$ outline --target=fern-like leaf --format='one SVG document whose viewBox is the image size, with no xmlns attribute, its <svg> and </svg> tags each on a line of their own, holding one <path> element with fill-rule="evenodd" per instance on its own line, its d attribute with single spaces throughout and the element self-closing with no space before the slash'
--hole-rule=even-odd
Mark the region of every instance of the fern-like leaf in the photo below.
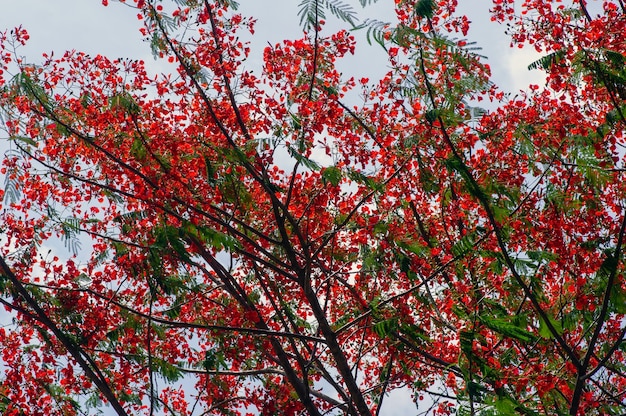
<svg viewBox="0 0 626 416">
<path fill-rule="evenodd" d="M 431 18 L 434 14 L 436 7 L 436 2 L 433 0 L 419 0 L 415 5 L 414 11 L 415 15 L 421 18 Z"/>
<path fill-rule="evenodd" d="M 298 14 L 300 18 L 300 25 L 307 29 L 315 26 L 320 19 L 325 19 L 325 15 L 324 10 L 319 0 L 304 0 L 299 4 L 299 8 Z"/>
<path fill-rule="evenodd" d="M 347 4 L 340 0 L 326 0 L 326 6 L 331 13 L 332 14 L 341 20 L 348 23 L 354 27 L 356 21 L 358 21 L 357 15 L 351 5 Z"/>
<path fill-rule="evenodd" d="M 20 198 L 21 194 L 21 185 L 14 175 L 7 171 L 7 174 L 5 175 L 4 192 L 4 200 L 5 204 L 13 204 L 18 202 Z"/>
<path fill-rule="evenodd" d="M 78 237 L 78 235 L 81 230 L 80 226 L 82 222 L 77 218 L 69 217 L 64 220 L 60 225 L 64 235 L 64 243 L 65 247 L 71 251 L 73 255 L 77 255 L 81 248 L 81 243 Z"/>
<path fill-rule="evenodd" d="M 531 70 L 535 69 L 548 70 L 552 65 L 557 64 L 564 58 L 565 52 L 561 50 L 560 51 L 556 51 L 549 54 L 535 61 L 528 65 L 528 69 Z"/>
<path fill-rule="evenodd" d="M 371 45 L 374 41 L 380 45 L 384 48 L 386 42 L 385 35 L 389 28 L 390 23 L 374 19 L 366 19 L 364 22 L 354 28 L 353 30 L 357 30 L 366 29 L 366 36 L 367 42 Z"/>
</svg>

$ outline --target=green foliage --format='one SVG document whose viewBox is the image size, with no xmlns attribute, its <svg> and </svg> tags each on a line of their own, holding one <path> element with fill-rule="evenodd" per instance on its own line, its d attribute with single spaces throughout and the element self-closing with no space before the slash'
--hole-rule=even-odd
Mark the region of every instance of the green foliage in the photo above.
<svg viewBox="0 0 626 416">
<path fill-rule="evenodd" d="M 415 15 L 421 18 L 432 18 L 436 9 L 437 5 L 435 0 L 419 0 L 415 3 L 414 10 Z"/>
<path fill-rule="evenodd" d="M 468 192 L 482 203 L 487 205 L 492 209 L 491 199 L 474 179 L 471 175 L 468 167 L 460 158 L 455 155 L 451 155 L 445 162 L 446 167 L 452 171 L 457 172 L 462 178 L 465 186 Z"/>
<path fill-rule="evenodd" d="M 288 147 L 288 151 L 290 155 L 298 162 L 307 168 L 313 171 L 318 171 L 322 168 L 318 163 L 305 156 L 298 151 L 292 147 Z"/>
<path fill-rule="evenodd" d="M 84 359 L 115 387 L 111 396 L 97 383 L 108 403 L 142 404 L 137 392 L 150 391 L 143 406 L 185 375 L 200 377 L 192 412 L 226 413 L 254 405 L 253 413 L 290 413 L 348 412 L 365 414 L 399 383 L 414 383 L 422 392 L 450 372 L 448 393 L 462 415 L 534 414 L 535 408 L 560 413 L 572 400 L 564 385 L 597 399 L 612 396 L 612 380 L 604 381 L 605 369 L 617 381 L 625 372 L 612 329 L 623 322 L 626 306 L 619 220 L 623 199 L 621 152 L 626 90 L 625 57 L 609 33 L 590 33 L 585 42 L 564 41 L 562 49 L 531 63 L 528 68 L 551 72 L 544 94 L 528 91 L 517 101 L 492 88 L 476 44 L 450 36 L 466 29 L 464 18 L 440 10 L 436 0 L 397 0 L 396 26 L 377 20 L 359 21 L 349 0 L 299 0 L 299 19 L 308 39 L 316 38 L 315 57 L 302 55 L 299 38 L 274 51 L 260 73 L 247 70 L 248 49 L 245 18 L 218 7 L 236 8 L 234 1 L 176 0 L 178 17 L 168 17 L 159 0 L 140 7 L 153 53 L 180 64 L 178 76 L 148 77 L 140 64 L 70 54 L 52 59 L 42 67 L 20 66 L 25 69 L 2 90 L 13 154 L 6 156 L 5 201 L 15 202 L 1 213 L 9 230 L 5 256 L 54 324 L 35 323 L 29 314 L 40 311 L 16 293 L 8 276 L 0 275 L 0 295 L 18 315 L 5 332 L 24 329 L 20 354 L 38 352 L 30 338 L 60 352 L 55 325 L 68 334 L 68 352 Z M 367 40 L 388 48 L 390 70 L 372 82 L 343 75 L 328 53 L 343 48 L 344 40 L 318 27 L 321 20 L 334 17 L 353 29 L 365 29 Z M 80 249 L 79 233 L 91 235 L 99 252 L 71 265 L 37 250 L 37 245 L 59 236 L 75 255 Z M 340 100 L 340 86 L 355 87 L 362 83 L 364 103 L 351 109 Z M 318 149 L 333 142 L 335 166 L 323 166 L 314 160 Z M 541 25 L 523 27 L 536 45 L 552 37 Z M 54 211 L 63 204 L 79 219 Z M 60 397 L 56 386 L 43 387 L 49 396 Z M 471 104 L 489 100 L 490 113 Z M 317 394 L 318 387 L 330 385 L 336 392 Z M 607 389 L 596 395 L 592 382 Z M 579 91 L 582 103 L 567 98 Z M 85 305 L 106 309 L 83 312 Z M 99 211 L 87 220 L 95 203 Z M 359 0 L 363 7 L 376 0 Z"/>
<path fill-rule="evenodd" d="M 601 167 L 602 160 L 598 157 L 597 153 L 591 143 L 584 143 L 590 140 L 584 137 L 578 138 L 578 140 L 582 142 L 581 145 L 575 147 L 572 152 L 572 157 L 577 169 L 584 177 L 589 185 L 594 188 L 602 187 L 610 178 L 610 173 Z"/>
<path fill-rule="evenodd" d="M 186 244 L 183 239 L 184 234 L 181 232 L 181 228 L 172 226 L 167 224 L 162 226 L 156 227 L 153 230 L 153 234 L 155 239 L 152 247 L 161 252 L 168 252 L 170 248 L 180 258 L 187 262 L 191 261 L 188 252 L 186 248 Z"/>
<path fill-rule="evenodd" d="M 148 153 L 146 148 L 142 140 L 138 137 L 133 140 L 133 141 L 131 145 L 130 152 L 131 156 L 135 158 L 140 161 L 144 161 L 146 158 Z"/>
<path fill-rule="evenodd" d="M 367 41 L 370 45 L 375 42 L 384 48 L 386 48 L 386 33 L 388 33 L 390 26 L 389 22 L 382 21 L 375 19 L 366 19 L 359 25 L 354 27 L 353 30 L 357 30 L 366 29 L 366 37 Z"/>
<path fill-rule="evenodd" d="M 329 183 L 334 186 L 338 186 L 341 181 L 342 177 L 342 173 L 340 169 L 334 166 L 326 167 L 322 172 L 322 179 L 324 182 Z"/>
<path fill-rule="evenodd" d="M 430 109 L 424 113 L 424 117 L 426 121 L 430 124 L 432 124 L 436 122 L 440 116 L 441 114 L 440 110 L 436 109 Z"/>
<path fill-rule="evenodd" d="M 470 232 L 457 241 L 455 243 L 451 249 L 452 253 L 455 257 L 461 258 L 473 251 L 476 247 L 477 234 L 474 232 Z"/>
<path fill-rule="evenodd" d="M 70 250 L 72 254 L 77 255 L 81 248 L 81 242 L 79 238 L 81 231 L 81 221 L 79 218 L 69 217 L 60 222 L 60 226 L 63 232 L 64 238 L 64 243 L 66 248 Z"/>
<path fill-rule="evenodd" d="M 208 371 L 216 371 L 228 369 L 228 366 L 223 350 L 217 348 L 205 350 L 205 357 L 201 365 L 202 368 Z"/>
<path fill-rule="evenodd" d="M 589 50 L 581 49 L 569 58 L 573 69 L 573 79 L 578 82 L 582 75 L 589 75 L 600 85 L 604 85 L 610 92 L 615 93 L 621 100 L 626 99 L 626 73 L 625 66 L 626 58 L 621 53 L 608 49 Z M 531 63 L 528 67 L 529 70 L 536 69 L 540 69 L 548 71 L 555 65 L 563 64 L 567 56 L 567 51 L 563 49 L 551 53 Z"/>
<path fill-rule="evenodd" d="M 616 95 L 622 100 L 626 100 L 626 57 L 618 52 L 607 49 L 602 49 L 597 52 L 597 57 L 588 57 L 583 62 L 586 68 L 597 81 L 606 87 L 608 91 Z"/>
<path fill-rule="evenodd" d="M 9 279 L 6 275 L 2 274 L 0 274 L 0 296 L 4 296 L 9 289 L 10 291 L 11 286 L 12 286 Z"/>
<path fill-rule="evenodd" d="M 549 70 L 552 66 L 560 63 L 564 59 L 565 55 L 565 50 L 559 50 L 542 57 L 528 65 L 528 70 L 538 69 L 545 70 Z"/>
<path fill-rule="evenodd" d="M 54 102 L 42 86 L 27 73 L 23 71 L 14 77 L 13 84 L 17 90 L 16 92 L 24 95 L 34 102 L 39 104 L 47 111 L 52 112 L 54 108 Z"/>
<path fill-rule="evenodd" d="M 109 100 L 109 108 L 113 110 L 121 110 L 133 116 L 139 115 L 141 109 L 139 105 L 131 95 L 127 93 L 121 93 L 112 96 Z"/>
<path fill-rule="evenodd" d="M 23 136 L 12 136 L 8 138 L 10 139 L 8 140 L 21 142 L 29 146 L 37 146 L 37 142 L 31 138 Z"/>
<path fill-rule="evenodd" d="M 299 5 L 300 25 L 306 29 L 310 29 L 318 24 L 319 20 L 326 20 L 326 10 L 339 19 L 349 24 L 354 27 L 358 19 L 357 14 L 351 5 L 340 0 L 303 0 Z M 361 0 L 363 6 L 365 1 Z"/>
<path fill-rule="evenodd" d="M 336 17 L 343 21 L 348 23 L 353 26 L 358 19 L 356 13 L 350 4 L 343 2 L 339 0 L 328 0 L 325 2 L 329 11 Z"/>
<path fill-rule="evenodd" d="M 240 247 L 237 240 L 230 236 L 213 228 L 201 225 L 197 226 L 189 222 L 185 222 L 180 229 L 179 237 L 182 238 L 187 235 L 198 238 L 205 244 L 218 250 L 225 250 L 232 251 Z"/>
<path fill-rule="evenodd" d="M 617 283 L 612 286 L 610 293 L 609 304 L 609 310 L 614 313 L 622 314 L 626 314 L 626 292 L 621 284 Z"/>
<path fill-rule="evenodd" d="M 550 329 L 550 328 L 546 322 L 543 318 L 539 318 L 539 325 L 538 332 L 541 337 L 545 339 L 554 339 L 555 335 Z M 550 323 L 555 330 L 557 335 L 563 335 L 563 329 L 561 323 L 552 316 L 548 315 L 548 319 Z"/>
<path fill-rule="evenodd" d="M 494 318 L 488 315 L 481 315 L 479 318 L 482 323 L 489 328 L 504 337 L 516 339 L 525 343 L 532 342 L 537 338 L 530 332 L 518 324 L 514 318 L 507 317 L 503 318 Z"/>
<path fill-rule="evenodd" d="M 15 204 L 20 200 L 21 196 L 21 183 L 14 173 L 16 173 L 16 169 L 10 169 L 7 174 L 4 175 L 4 203 L 9 204 Z"/>
<path fill-rule="evenodd" d="M 50 383 L 44 383 L 43 386 L 47 393 L 58 403 L 69 403 L 72 409 L 76 410 L 80 410 L 80 405 L 76 400 L 69 396 L 65 393 L 65 389 L 61 386 L 56 384 Z"/>
<path fill-rule="evenodd" d="M 169 362 L 168 361 L 153 355 L 150 359 L 152 364 L 152 370 L 156 372 L 160 375 L 166 380 L 170 382 L 175 382 L 179 380 L 183 377 L 183 373 L 178 366 Z"/>
<path fill-rule="evenodd" d="M 383 338 L 391 336 L 395 332 L 397 331 L 398 327 L 398 320 L 397 316 L 392 318 L 386 319 L 375 323 L 372 327 L 373 331 L 380 337 Z"/>
<path fill-rule="evenodd" d="M 378 182 L 370 176 L 366 174 L 355 169 L 348 169 L 345 173 L 348 178 L 358 183 L 363 184 L 368 188 L 373 191 L 378 192 L 376 193 L 384 192 L 385 186 L 383 183 Z"/>
</svg>

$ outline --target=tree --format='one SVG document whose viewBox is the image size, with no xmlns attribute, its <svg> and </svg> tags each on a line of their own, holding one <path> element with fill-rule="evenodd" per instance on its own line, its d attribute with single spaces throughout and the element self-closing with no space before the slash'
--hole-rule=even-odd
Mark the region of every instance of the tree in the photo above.
<svg viewBox="0 0 626 416">
<path fill-rule="evenodd" d="M 21 28 L 2 33 L 1 110 L 10 149 L 4 156 L 0 300 L 14 321 L 0 330 L 0 350 L 4 369 L 0 387 L 0 409 L 4 415 L 87 414 L 107 404 L 118 414 L 375 414 L 392 406 L 383 399 L 393 388 L 410 390 L 420 410 L 441 414 L 624 414 L 626 406 L 626 283 L 624 278 L 626 75 L 626 9 L 622 0 L 607 1 L 591 12 L 585 1 L 526 1 L 517 15 L 511 1 L 493 0 L 492 19 L 508 25 L 513 44 L 531 44 L 545 56 L 529 66 L 547 73 L 546 86 L 533 86 L 512 98 L 490 82 L 490 69 L 466 35 L 470 21 L 456 12 L 456 0 L 396 1 L 397 23 L 359 22 L 351 5 L 338 1 L 302 0 L 300 14 L 304 37 L 265 47 L 262 71 L 249 72 L 245 62 L 250 50 L 243 33 L 253 34 L 254 19 L 238 14 L 234 1 L 180 0 L 170 3 L 136 0 L 127 4 L 136 9 L 155 56 L 173 64 L 171 75 L 150 76 L 143 62 L 68 52 L 34 66 L 17 55 L 29 35 Z M 354 51 L 356 41 L 348 30 L 325 30 L 326 14 L 358 28 L 387 52 L 389 71 L 381 80 L 354 79 L 338 73 L 336 61 Z M 355 106 L 347 94 L 360 95 L 362 103 Z"/>
</svg>

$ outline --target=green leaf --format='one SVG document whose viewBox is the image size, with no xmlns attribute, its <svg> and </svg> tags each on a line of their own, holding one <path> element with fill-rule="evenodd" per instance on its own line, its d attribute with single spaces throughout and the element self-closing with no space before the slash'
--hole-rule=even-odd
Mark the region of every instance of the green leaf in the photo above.
<svg viewBox="0 0 626 416">
<path fill-rule="evenodd" d="M 292 119 L 292 123 L 291 123 L 294 130 L 300 130 L 302 126 L 301 122 L 301 118 L 296 115 L 292 113 L 290 113 L 291 119 Z"/>
<path fill-rule="evenodd" d="M 300 153 L 295 149 L 292 147 L 288 147 L 288 151 L 291 156 L 304 166 L 313 171 L 317 171 L 321 168 L 318 163 L 308 158 Z"/>
<path fill-rule="evenodd" d="M 7 204 L 12 204 L 17 203 L 20 199 L 21 195 L 22 185 L 18 179 L 18 175 L 12 175 L 11 173 L 15 172 L 16 168 L 9 168 L 4 176 L 5 176 L 4 187 L 4 202 Z"/>
<path fill-rule="evenodd" d="M 429 124 L 433 124 L 439 118 L 440 112 L 440 111 L 436 109 L 432 109 L 427 111 L 423 114 L 426 120 Z"/>
<path fill-rule="evenodd" d="M 532 260 L 537 261 L 553 261 L 557 259 L 558 259 L 558 255 L 556 253 L 552 253 L 547 251 L 534 251 L 530 250 L 526 252 L 527 256 Z"/>
<path fill-rule="evenodd" d="M 425 343 L 430 343 L 434 341 L 425 333 L 421 329 L 418 325 L 411 325 L 405 324 L 400 327 L 401 332 L 409 339 L 413 341 L 418 345 Z"/>
<path fill-rule="evenodd" d="M 622 287 L 620 283 L 614 282 L 613 286 L 611 289 L 609 299 L 609 306 L 611 311 L 620 314 L 626 314 L 626 291 Z"/>
<path fill-rule="evenodd" d="M 459 337 L 460 346 L 462 351 L 468 356 L 473 355 L 472 347 L 473 341 L 475 337 L 475 332 L 471 331 L 461 331 Z"/>
<path fill-rule="evenodd" d="M 389 227 L 388 224 L 382 221 L 379 221 L 374 224 L 373 231 L 374 234 L 377 235 L 385 234 L 388 230 Z"/>
<path fill-rule="evenodd" d="M 159 32 L 155 31 L 152 35 L 151 41 L 150 42 L 150 46 L 153 57 L 156 59 L 160 56 L 161 53 L 166 51 L 166 44 L 164 40 L 159 36 Z"/>
<path fill-rule="evenodd" d="M 598 272 L 599 276 L 607 279 L 610 275 L 616 271 L 618 263 L 616 258 L 612 254 L 608 249 L 606 252 L 606 258 L 603 262 Z"/>
<path fill-rule="evenodd" d="M 50 105 L 51 101 L 52 101 L 45 91 L 45 89 L 34 81 L 33 80 L 30 75 L 24 72 L 22 72 L 15 77 L 16 84 L 21 91 L 27 96 L 31 99 L 39 103 L 43 106 L 48 110 L 52 111 L 52 105 Z"/>
<path fill-rule="evenodd" d="M 11 287 L 9 279 L 6 275 L 2 274 L 0 274 L 0 296 L 4 296 L 6 294 L 7 288 Z"/>
<path fill-rule="evenodd" d="M 436 2 L 433 0 L 418 0 L 415 5 L 414 12 L 416 16 L 423 18 L 432 18 L 434 14 L 436 7 Z"/>
<path fill-rule="evenodd" d="M 398 318 L 392 318 L 378 322 L 373 325 L 373 330 L 379 337 L 384 338 L 389 336 L 393 332 L 397 330 L 398 326 Z"/>
<path fill-rule="evenodd" d="M 147 154 L 147 151 L 143 143 L 139 138 L 135 138 L 131 146 L 130 151 L 131 156 L 141 161 L 145 159 Z"/>
<path fill-rule="evenodd" d="M 453 155 L 445 160 L 445 166 L 452 171 L 456 172 L 464 179 L 467 190 L 470 194 L 485 204 L 489 204 L 494 209 L 491 199 L 475 181 L 471 175 L 468 168 L 460 158 Z M 494 215 L 504 215 L 502 212 L 496 213 L 494 211 Z"/>
<path fill-rule="evenodd" d="M 560 50 L 551 53 L 535 61 L 528 65 L 528 70 L 538 69 L 545 70 L 549 70 L 551 66 L 557 64 L 564 58 L 565 54 L 565 50 Z"/>
<path fill-rule="evenodd" d="M 338 0 L 327 0 L 326 3 L 328 9 L 333 15 L 341 20 L 350 24 L 351 26 L 355 26 L 355 22 L 358 20 L 357 15 L 351 5 Z"/>
<path fill-rule="evenodd" d="M 180 293 L 181 289 L 185 288 L 185 282 L 182 277 L 174 275 L 164 276 L 159 277 L 158 283 L 160 287 L 166 295 L 174 295 Z"/>
<path fill-rule="evenodd" d="M 210 185 L 214 186 L 217 184 L 216 175 L 216 171 L 213 165 L 210 160 L 207 156 L 204 156 L 204 160 L 206 168 L 207 181 Z"/>
<path fill-rule="evenodd" d="M 127 93 L 122 93 L 113 96 L 109 98 L 109 105 L 110 109 L 114 110 L 119 109 L 123 110 L 129 114 L 136 115 L 140 112 L 141 108 L 131 95 Z"/>
<path fill-rule="evenodd" d="M 513 401 L 506 397 L 500 397 L 495 400 L 494 405 L 498 412 L 503 415 L 511 415 L 516 414 L 517 405 Z"/>
<path fill-rule="evenodd" d="M 179 380 L 183 375 L 180 369 L 174 365 L 165 360 L 155 356 L 151 358 L 152 362 L 153 370 L 165 378 L 168 382 L 175 382 Z"/>
<path fill-rule="evenodd" d="M 538 331 L 540 336 L 545 339 L 550 339 L 554 338 L 554 334 L 550 330 L 548 324 L 541 318 L 539 318 L 539 327 Z M 562 324 L 556 320 L 551 316 L 548 315 L 548 319 L 559 336 L 563 334 Z"/>
<path fill-rule="evenodd" d="M 205 358 L 201 364 L 202 368 L 208 371 L 217 371 L 228 368 L 228 365 L 224 356 L 224 353 L 218 349 L 210 349 L 205 351 Z"/>
<path fill-rule="evenodd" d="M 366 38 L 367 42 L 371 45 L 373 41 L 385 48 L 386 39 L 385 35 L 390 25 L 389 22 L 380 21 L 375 19 L 366 19 L 364 22 L 354 28 L 353 30 L 358 30 L 366 28 Z"/>
<path fill-rule="evenodd" d="M 475 247 L 475 233 L 472 232 L 465 235 L 452 246 L 451 251 L 455 257 L 462 257 L 472 251 Z"/>
<path fill-rule="evenodd" d="M 377 182 L 374 179 L 367 175 L 354 169 L 347 170 L 347 177 L 358 183 L 364 184 L 370 189 L 379 192 L 383 192 L 385 189 L 385 185 Z"/>
<path fill-rule="evenodd" d="M 406 250 L 420 257 L 428 255 L 431 249 L 426 245 L 423 244 L 418 241 L 408 243 L 403 241 L 396 241 L 396 245 L 401 248 Z"/>
<path fill-rule="evenodd" d="M 64 243 L 65 247 L 71 251 L 75 256 L 80 251 L 81 247 L 81 242 L 77 235 L 81 232 L 81 221 L 79 218 L 69 217 L 63 220 L 60 225 L 64 235 Z"/>
<path fill-rule="evenodd" d="M 322 178 L 323 182 L 328 183 L 336 187 L 341 181 L 342 177 L 342 173 L 340 169 L 334 166 L 326 167 L 322 172 Z"/>
<path fill-rule="evenodd" d="M 11 136 L 10 138 L 9 136 L 9 140 L 16 141 L 20 141 L 28 145 L 33 146 L 37 146 L 37 142 L 31 138 L 23 136 Z"/>
<path fill-rule="evenodd" d="M 510 213 L 510 211 L 506 208 L 502 207 L 498 205 L 494 205 L 491 207 L 493 215 L 496 221 L 501 223 L 502 222 L 509 217 Z"/>
<path fill-rule="evenodd" d="M 168 247 L 174 250 L 174 251 L 179 257 L 185 261 L 189 261 L 190 260 L 188 252 L 184 243 L 181 238 L 182 234 L 180 228 L 167 225 L 160 227 L 154 228 L 155 240 L 153 247 L 159 250 L 166 250 Z"/>
<path fill-rule="evenodd" d="M 304 27 L 305 29 L 309 29 L 317 24 L 320 19 L 326 19 L 324 9 L 320 3 L 322 3 L 318 0 L 304 0 L 298 5 L 299 9 L 298 14 L 300 17 L 300 25 Z"/>
<path fill-rule="evenodd" d="M 505 337 L 516 339 L 526 343 L 534 341 L 535 337 L 532 333 L 512 322 L 509 317 L 501 318 L 493 318 L 486 316 L 481 316 L 480 321 L 486 326 L 501 335 Z"/>
<path fill-rule="evenodd" d="M 232 237 L 209 227 L 203 226 L 197 226 L 197 227 L 190 223 L 186 223 L 184 226 L 186 231 L 191 233 L 201 239 L 205 243 L 219 250 L 234 250 L 239 247 L 239 242 Z"/>
<path fill-rule="evenodd" d="M 79 100 L 83 108 L 86 108 L 93 103 L 93 100 L 89 92 L 87 92 L 81 95 Z"/>
</svg>

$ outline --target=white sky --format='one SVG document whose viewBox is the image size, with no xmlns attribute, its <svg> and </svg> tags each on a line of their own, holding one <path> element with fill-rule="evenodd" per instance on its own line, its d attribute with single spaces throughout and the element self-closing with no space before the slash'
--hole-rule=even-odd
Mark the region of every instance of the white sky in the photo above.
<svg viewBox="0 0 626 416">
<path fill-rule="evenodd" d="M 41 59 L 41 53 L 53 51 L 59 56 L 65 51 L 75 49 L 94 55 L 101 54 L 111 57 L 126 57 L 144 60 L 151 71 L 164 72 L 166 67 L 153 59 L 148 45 L 142 41 L 138 29 L 140 25 L 133 10 L 112 0 L 109 7 L 103 7 L 100 0 L 0 0 L 0 31 L 21 25 L 30 32 L 30 42 L 21 52 L 28 62 L 38 63 Z M 468 37 L 483 48 L 482 54 L 487 56 L 494 75 L 493 81 L 507 91 L 515 92 L 531 83 L 543 83 L 541 73 L 527 71 L 527 65 L 538 58 L 534 51 L 509 49 L 509 39 L 503 33 L 503 28 L 490 22 L 488 14 L 489 0 L 459 0 L 460 7 L 474 23 Z M 253 50 L 248 66 L 259 65 L 263 49 L 269 42 L 273 44 L 283 39 L 300 37 L 297 13 L 299 0 L 240 0 L 242 13 L 255 16 L 258 20 L 252 46 Z M 377 46 L 369 46 L 363 41 L 357 46 L 357 56 L 346 59 L 342 65 L 343 71 L 357 77 L 365 76 L 374 77 L 385 72 L 387 68 L 384 64 L 376 67 L 376 56 L 384 58 Z M 416 414 L 415 407 L 406 391 L 398 390 L 385 399 L 383 415 L 401 414 L 407 415 Z M 359 15 L 385 21 L 392 19 L 392 0 L 383 0 L 361 12 L 357 0 L 352 0 Z M 365 34 L 364 30 L 356 36 L 364 40 Z"/>
<path fill-rule="evenodd" d="M 92 54 L 101 54 L 113 57 L 128 57 L 158 64 L 153 61 L 148 45 L 142 42 L 138 31 L 139 25 L 133 10 L 112 0 L 109 7 L 103 7 L 100 0 L 0 0 L 0 31 L 22 25 L 29 31 L 31 38 L 26 48 L 21 51 L 31 61 L 37 62 L 42 52 L 55 51 L 58 55 L 67 50 L 76 49 Z M 540 73 L 527 71 L 527 65 L 537 59 L 533 50 L 509 49 L 509 39 L 503 33 L 503 28 L 489 21 L 488 7 L 491 2 L 486 0 L 460 0 L 460 9 L 468 15 L 473 22 L 468 38 L 478 42 L 492 67 L 495 82 L 514 92 L 527 86 L 529 82 L 541 82 Z M 253 47 L 253 55 L 260 57 L 267 42 L 274 43 L 286 38 L 299 36 L 297 10 L 298 0 L 240 0 L 240 12 L 253 15 L 258 19 Z M 378 50 L 363 42 L 357 48 L 357 57 L 349 60 L 354 66 L 352 73 L 366 72 L 376 67 L 373 63 Z M 388 20 L 392 19 L 392 0 L 380 0 L 374 5 L 368 7 L 362 12 L 356 0 L 352 0 L 360 16 Z M 364 37 L 364 31 L 356 34 Z"/>
</svg>

